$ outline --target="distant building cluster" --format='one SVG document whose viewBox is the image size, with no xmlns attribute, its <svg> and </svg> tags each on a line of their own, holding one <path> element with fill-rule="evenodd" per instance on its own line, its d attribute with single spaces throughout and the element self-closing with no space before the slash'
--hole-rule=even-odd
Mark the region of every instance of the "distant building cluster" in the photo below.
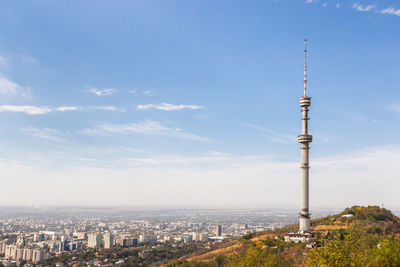
<svg viewBox="0 0 400 267">
<path fill-rule="evenodd" d="M 30 234 L 15 234 L 11 233 L 7 234 L 7 238 L 2 239 L 0 242 L 0 254 L 3 255 L 5 260 L 22 260 L 33 263 L 38 263 L 51 255 L 61 253 L 65 251 L 79 251 L 82 247 L 83 240 L 68 239 L 62 232 L 40 231 L 41 232 Z"/>
<path fill-rule="evenodd" d="M 6 259 L 17 260 L 24 260 L 28 262 L 38 263 L 44 259 L 45 252 L 43 249 L 35 248 L 37 249 L 31 248 L 24 248 L 18 247 L 15 245 L 10 245 L 0 244 L 0 248 L 1 254 L 4 254 Z"/>
<path fill-rule="evenodd" d="M 17 266 L 22 260 L 32 264 L 45 263 L 47 259 L 51 259 L 65 253 L 70 254 L 90 250 L 98 251 L 116 248 L 143 247 L 152 247 L 167 243 L 173 247 L 182 244 L 194 242 L 202 242 L 206 245 L 213 242 L 220 242 L 228 238 L 240 236 L 250 233 L 282 226 L 294 222 L 295 217 L 283 215 L 269 217 L 267 220 L 264 214 L 254 216 L 246 210 L 242 215 L 238 210 L 234 213 L 221 211 L 215 213 L 207 211 L 176 211 L 138 212 L 130 214 L 121 213 L 117 216 L 101 215 L 90 213 L 72 211 L 67 215 L 57 212 L 44 213 L 39 216 L 37 214 L 23 213 L 19 216 L 0 216 L 0 263 L 6 266 Z"/>
</svg>

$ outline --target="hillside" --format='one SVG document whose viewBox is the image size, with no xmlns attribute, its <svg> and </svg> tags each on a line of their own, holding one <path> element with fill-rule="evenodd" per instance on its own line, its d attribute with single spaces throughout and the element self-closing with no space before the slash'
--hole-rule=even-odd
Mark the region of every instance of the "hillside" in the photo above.
<svg viewBox="0 0 400 267">
<path fill-rule="evenodd" d="M 400 266 L 400 219 L 386 209 L 375 206 L 362 207 L 355 206 L 346 209 L 339 214 L 312 220 L 311 229 L 317 232 L 316 239 L 320 245 L 311 249 L 306 248 L 304 244 L 285 243 L 282 237 L 289 231 L 297 229 L 299 225 L 292 225 L 271 231 L 248 235 L 237 239 L 214 245 L 202 251 L 198 251 L 190 255 L 186 255 L 179 260 L 166 265 L 171 267 L 180 266 L 280 266 Z"/>
</svg>

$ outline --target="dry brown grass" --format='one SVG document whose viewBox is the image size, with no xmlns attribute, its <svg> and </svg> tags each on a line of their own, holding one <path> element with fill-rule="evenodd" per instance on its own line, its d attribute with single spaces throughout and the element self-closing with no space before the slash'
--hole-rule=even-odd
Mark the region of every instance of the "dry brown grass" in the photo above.
<svg viewBox="0 0 400 267">
<path fill-rule="evenodd" d="M 200 255 L 199 255 L 186 259 L 188 261 L 208 261 L 213 259 L 217 256 L 221 254 L 226 255 L 232 255 L 236 253 L 239 249 L 241 245 L 242 244 L 235 244 L 222 248 L 213 250 Z"/>
<path fill-rule="evenodd" d="M 268 238 L 275 237 L 276 235 L 277 234 L 269 233 L 266 233 L 262 234 L 252 238 L 253 239 L 249 239 L 254 242 L 255 242 L 259 240 L 266 240 Z"/>
<path fill-rule="evenodd" d="M 221 254 L 226 255 L 232 255 L 237 253 L 242 245 L 240 244 L 238 240 L 237 239 L 237 243 L 233 244 L 231 242 L 228 246 L 221 248 L 220 248 L 204 253 L 203 254 L 194 256 L 186 259 L 188 261 L 208 261 L 213 259 L 217 256 Z M 270 237 L 275 237 L 276 235 L 277 234 L 269 233 L 264 233 L 250 239 L 253 243 L 259 240 L 264 240 Z"/>
<path fill-rule="evenodd" d="M 348 225 L 346 224 L 334 224 L 332 225 L 318 225 L 312 228 L 314 229 L 311 230 L 318 231 L 332 230 L 347 229 L 348 227 Z"/>
</svg>

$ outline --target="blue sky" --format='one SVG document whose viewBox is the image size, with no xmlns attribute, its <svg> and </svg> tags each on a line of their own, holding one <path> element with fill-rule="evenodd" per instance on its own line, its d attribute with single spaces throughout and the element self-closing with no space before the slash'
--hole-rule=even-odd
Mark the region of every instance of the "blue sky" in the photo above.
<svg viewBox="0 0 400 267">
<path fill-rule="evenodd" d="M 295 142 L 301 126 L 298 98 L 302 94 L 303 58 L 303 38 L 308 37 L 308 92 L 312 98 L 310 130 L 314 137 L 311 153 L 311 206 L 340 206 L 356 204 L 382 204 L 398 207 L 396 195 L 399 189 L 400 131 L 400 1 L 326 1 L 322 0 L 240 1 L 148 1 L 1 1 L 0 6 L 0 166 L 3 187 L 8 191 L 0 195 L 0 201 L 5 205 L 138 205 L 251 206 L 296 206 L 300 197 L 299 145 Z M 15 191 L 19 191 L 24 197 L 15 198 Z"/>
</svg>

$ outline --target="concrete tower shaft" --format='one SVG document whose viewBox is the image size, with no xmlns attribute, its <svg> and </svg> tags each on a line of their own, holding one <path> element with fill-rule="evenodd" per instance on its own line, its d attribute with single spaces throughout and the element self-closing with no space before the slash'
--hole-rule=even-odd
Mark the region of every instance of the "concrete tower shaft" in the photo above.
<svg viewBox="0 0 400 267">
<path fill-rule="evenodd" d="M 309 201 L 309 145 L 312 141 L 312 135 L 308 135 L 308 123 L 309 119 L 308 114 L 309 108 L 311 104 L 311 98 L 306 96 L 306 87 L 307 83 L 306 74 L 307 67 L 306 62 L 306 39 L 305 42 L 305 48 L 304 81 L 304 96 L 300 98 L 299 103 L 301 108 L 302 116 L 302 134 L 298 136 L 298 141 L 301 145 L 301 205 L 301 209 L 299 219 L 299 230 L 304 232 L 310 230 L 310 224 Z"/>
</svg>

